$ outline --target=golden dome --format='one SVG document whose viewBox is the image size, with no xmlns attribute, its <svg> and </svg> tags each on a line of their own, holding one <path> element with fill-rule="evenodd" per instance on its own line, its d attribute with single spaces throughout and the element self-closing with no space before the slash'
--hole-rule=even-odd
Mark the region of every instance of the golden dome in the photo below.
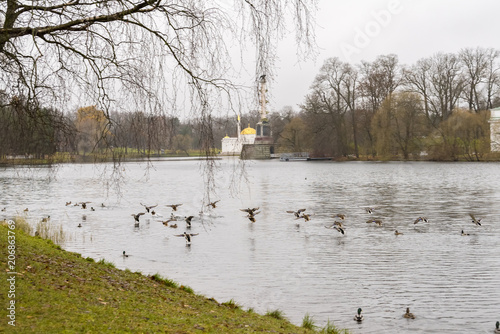
<svg viewBox="0 0 500 334">
<path fill-rule="evenodd" d="M 256 134 L 256 130 L 252 128 L 249 125 L 248 127 L 242 130 L 240 134 L 243 135 L 251 135 Z"/>
</svg>

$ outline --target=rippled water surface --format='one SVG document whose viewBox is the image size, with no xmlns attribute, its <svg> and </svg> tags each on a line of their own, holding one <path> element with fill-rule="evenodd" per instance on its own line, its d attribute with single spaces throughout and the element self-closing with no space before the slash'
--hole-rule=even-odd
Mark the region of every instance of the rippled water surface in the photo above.
<svg viewBox="0 0 500 334">
<path fill-rule="evenodd" d="M 196 292 L 223 302 L 232 299 L 245 308 L 253 308 L 260 313 L 280 308 L 293 323 L 300 324 L 304 315 L 308 312 L 321 327 L 329 320 L 356 333 L 492 333 L 496 322 L 500 317 L 500 163 L 438 163 L 302 162 L 250 161 L 243 166 L 236 159 L 217 161 L 216 188 L 210 199 L 220 201 L 212 211 L 205 207 L 204 166 L 200 161 L 156 161 L 150 168 L 144 163 L 124 163 L 114 175 L 112 165 L 66 165 L 55 168 L 12 168 L 0 170 L 1 206 L 7 208 L 3 218 L 29 207 L 28 218 L 34 223 L 45 215 L 50 215 L 52 225 L 62 226 L 66 236 L 64 248 L 98 259 L 103 258 L 119 267 L 150 274 L 158 273 L 193 288 Z M 169 217 L 172 211 L 166 204 L 183 203 L 176 213 L 181 216 L 195 215 L 190 233 L 199 233 L 188 248 L 183 238 L 174 236 L 186 231 L 185 223 L 179 220 L 177 229 L 165 227 L 161 222 Z M 158 205 L 156 218 L 148 214 L 142 216 L 140 226 L 136 228 L 131 214 L 144 211 L 140 203 Z M 324 227 L 332 224 L 336 213 L 346 213 L 345 235 Z M 303 208 L 312 215 L 310 221 L 298 220 L 285 211 Z M 255 223 L 251 223 L 239 208 L 261 207 Z M 96 212 L 66 205 L 67 201 L 90 201 Z M 352 320 L 358 307 L 362 307 L 365 320 L 360 325 Z M 408 305 L 417 318 L 409 321 L 401 317 Z M 482 226 L 475 226 L 469 217 L 470 212 L 481 218 Z M 383 219 L 383 226 L 365 223 L 370 217 Z M 430 222 L 412 223 L 419 216 L 426 216 Z M 372 215 L 366 213 L 364 207 L 376 207 Z M 123 250 L 132 255 L 126 259 L 121 256 Z M 461 229 L 470 235 L 461 237 Z M 396 229 L 404 235 L 394 235 Z"/>
</svg>

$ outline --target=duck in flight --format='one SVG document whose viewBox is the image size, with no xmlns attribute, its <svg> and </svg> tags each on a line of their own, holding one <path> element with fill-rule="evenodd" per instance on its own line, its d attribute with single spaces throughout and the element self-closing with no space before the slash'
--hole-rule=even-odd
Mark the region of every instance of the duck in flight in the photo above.
<svg viewBox="0 0 500 334">
<path fill-rule="evenodd" d="M 256 215 L 260 213 L 260 211 L 252 211 L 248 212 L 247 210 L 248 213 L 246 217 L 250 219 L 249 220 L 253 223 L 256 221 L 255 216 Z"/>
<path fill-rule="evenodd" d="M 149 213 L 151 209 L 152 209 L 158 206 L 158 204 L 152 206 L 148 206 L 141 203 L 140 204 L 145 208 L 147 213 Z"/>
<path fill-rule="evenodd" d="M 334 221 L 334 223 L 333 224 L 329 226 L 325 226 L 325 228 L 333 229 L 337 229 L 340 232 L 338 229 L 338 228 L 343 229 L 343 225 L 342 222 Z"/>
<path fill-rule="evenodd" d="M 464 232 L 464 230 L 462 230 L 461 233 L 462 236 L 469 236 L 469 234 Z"/>
<path fill-rule="evenodd" d="M 303 218 L 306 222 L 310 220 L 310 216 L 312 215 L 303 213 L 296 218 L 297 219 Z"/>
<path fill-rule="evenodd" d="M 416 224 L 420 222 L 423 222 L 427 223 L 428 221 L 429 220 L 425 217 L 418 217 L 414 222 L 414 224 Z"/>
<path fill-rule="evenodd" d="M 177 208 L 182 205 L 184 204 L 173 204 L 171 205 L 166 205 L 167 207 L 171 207 L 173 211 L 177 211 Z"/>
<path fill-rule="evenodd" d="M 291 213 L 295 215 L 296 218 L 300 218 L 301 213 L 307 210 L 305 209 L 300 209 L 296 211 L 290 210 L 286 211 L 287 213 Z"/>
<path fill-rule="evenodd" d="M 184 233 L 179 235 L 175 235 L 175 236 L 180 237 L 184 237 L 186 241 L 186 244 L 190 244 L 191 242 L 191 238 L 194 236 L 198 235 L 198 233 L 194 234 L 190 234 L 185 232 Z"/>
<path fill-rule="evenodd" d="M 195 217 L 193 216 L 187 216 L 189 217 L 185 217 L 185 221 L 187 226 L 187 228 L 191 228 L 191 220 Z"/>
<path fill-rule="evenodd" d="M 86 202 L 82 202 L 78 203 L 81 204 L 82 209 L 86 209 L 87 208 L 87 204 L 92 202 L 88 201 Z"/>
<path fill-rule="evenodd" d="M 67 203 L 66 201 L 65 206 L 68 206 L 72 204 L 72 202 L 70 201 L 68 202 Z"/>
<path fill-rule="evenodd" d="M 127 252 L 123 251 L 123 257 L 128 257 L 129 255 L 125 253 Z"/>
<path fill-rule="evenodd" d="M 473 214 L 469 214 L 472 219 L 472 223 L 473 223 L 478 226 L 481 226 L 481 219 L 476 219 L 474 215 Z"/>
<path fill-rule="evenodd" d="M 216 203 L 217 203 L 221 200 L 216 200 L 218 201 L 211 202 L 206 205 L 207 206 L 211 206 L 214 210 L 216 207 Z"/>
<path fill-rule="evenodd" d="M 246 212 L 250 215 L 253 215 L 255 211 L 256 212 L 258 209 L 259 211 L 259 207 L 255 208 L 250 208 L 244 209 L 240 209 L 240 211 Z"/>
<path fill-rule="evenodd" d="M 131 214 L 131 216 L 133 216 L 135 221 L 136 227 L 139 223 L 139 220 L 140 216 L 146 214 L 143 212 L 136 214 Z"/>
</svg>

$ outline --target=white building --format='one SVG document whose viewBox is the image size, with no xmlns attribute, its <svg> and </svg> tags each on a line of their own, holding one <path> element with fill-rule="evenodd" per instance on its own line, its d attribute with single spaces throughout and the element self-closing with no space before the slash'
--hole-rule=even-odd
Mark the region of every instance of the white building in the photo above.
<svg viewBox="0 0 500 334">
<path fill-rule="evenodd" d="M 244 144 L 254 144 L 255 139 L 256 135 L 256 130 L 250 127 L 250 125 L 246 128 L 240 131 L 241 126 L 240 125 L 240 118 L 238 115 L 237 129 L 237 133 L 238 133 L 237 137 L 230 137 L 226 135 L 222 140 L 222 148 L 221 155 L 240 155 Z"/>
<path fill-rule="evenodd" d="M 491 152 L 500 152 L 500 108 L 497 108 L 489 110 L 491 111 L 490 120 L 489 119 L 490 126 Z"/>
</svg>

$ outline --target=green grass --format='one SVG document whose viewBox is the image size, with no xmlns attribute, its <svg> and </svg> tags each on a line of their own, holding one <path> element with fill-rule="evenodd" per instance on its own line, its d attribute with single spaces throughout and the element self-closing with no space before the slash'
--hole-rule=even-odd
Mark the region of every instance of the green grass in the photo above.
<svg viewBox="0 0 500 334">
<path fill-rule="evenodd" d="M 319 333 L 324 334 L 349 334 L 349 331 L 346 329 L 340 329 L 333 324 L 334 323 L 329 321 L 331 320 L 328 320 L 327 324 L 323 327 Z"/>
<path fill-rule="evenodd" d="M 179 287 L 178 283 L 172 280 L 167 278 L 163 278 L 159 273 L 153 274 L 155 275 L 150 276 L 152 280 L 159 282 L 163 284 L 168 287 L 176 288 L 180 288 Z"/>
<path fill-rule="evenodd" d="M 194 294 L 194 290 L 191 287 L 182 285 L 178 288 L 188 293 L 193 294 Z"/>
<path fill-rule="evenodd" d="M 284 317 L 284 312 L 281 310 L 277 309 L 273 311 L 267 311 L 265 315 L 278 320 L 286 320 L 285 315 Z"/>
<path fill-rule="evenodd" d="M 51 241 L 27 235 L 17 228 L 15 232 L 16 258 L 16 325 L 16 331 L 20 333 L 132 333 L 198 333 L 202 327 L 206 333 L 237 333 L 260 332 L 295 333 L 315 333 L 310 330 L 296 326 L 286 321 L 245 311 L 240 308 L 224 307 L 216 301 L 192 293 L 188 287 L 180 288 L 158 275 L 148 276 L 115 268 L 112 264 L 103 260 L 96 262 L 83 258 L 78 254 L 62 250 Z M 0 225 L 0 261 L 3 268 L 7 268 L 7 244 L 8 228 L 4 225 Z M 1 286 L 5 289 L 5 279 Z M 7 326 L 5 321 L 1 328 Z"/>
<path fill-rule="evenodd" d="M 240 309 L 241 307 L 240 305 L 236 303 L 233 299 L 231 299 L 227 302 L 222 303 L 220 304 L 229 308 L 236 309 Z"/>
<path fill-rule="evenodd" d="M 302 321 L 302 327 L 308 329 L 313 330 L 316 328 L 313 317 L 306 313 Z"/>
<path fill-rule="evenodd" d="M 115 268 L 115 266 L 112 262 L 108 262 L 104 260 L 106 259 L 100 259 L 97 263 L 101 265 L 103 265 L 107 267 L 114 268 Z"/>
</svg>

